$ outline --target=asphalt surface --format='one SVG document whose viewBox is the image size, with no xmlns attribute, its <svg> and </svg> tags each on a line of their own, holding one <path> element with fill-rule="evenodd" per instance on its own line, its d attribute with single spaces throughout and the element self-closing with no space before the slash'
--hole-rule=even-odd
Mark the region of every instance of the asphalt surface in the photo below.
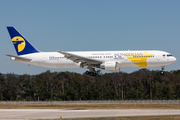
<svg viewBox="0 0 180 120">
<path fill-rule="evenodd" d="M 58 119 L 58 117 L 67 118 L 65 119 L 72 118 L 70 119 L 77 118 L 89 118 L 108 117 L 121 117 L 140 116 L 156 116 L 175 115 L 180 115 L 180 110 L 176 109 L 91 109 L 79 110 L 61 109 L 0 109 L 0 120 L 4 120 L 6 119 L 10 120 L 17 119 L 15 120 L 32 119 Z"/>
</svg>

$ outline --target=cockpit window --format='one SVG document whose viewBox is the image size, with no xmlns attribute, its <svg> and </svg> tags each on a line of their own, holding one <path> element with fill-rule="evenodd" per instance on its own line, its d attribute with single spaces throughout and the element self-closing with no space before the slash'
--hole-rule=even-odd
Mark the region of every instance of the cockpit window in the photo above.
<svg viewBox="0 0 180 120">
<path fill-rule="evenodd" d="M 171 54 L 167 54 L 167 57 L 173 56 Z"/>
</svg>

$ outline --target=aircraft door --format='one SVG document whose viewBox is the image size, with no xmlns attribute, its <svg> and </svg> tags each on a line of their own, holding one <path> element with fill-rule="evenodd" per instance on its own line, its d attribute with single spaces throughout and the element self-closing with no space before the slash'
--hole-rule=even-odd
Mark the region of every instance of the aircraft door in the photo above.
<svg viewBox="0 0 180 120">
<path fill-rule="evenodd" d="M 158 60 L 160 60 L 160 55 L 158 53 L 156 56 L 157 61 Z"/>
<path fill-rule="evenodd" d="M 45 62 L 45 55 L 43 55 L 42 58 L 42 62 Z"/>
</svg>

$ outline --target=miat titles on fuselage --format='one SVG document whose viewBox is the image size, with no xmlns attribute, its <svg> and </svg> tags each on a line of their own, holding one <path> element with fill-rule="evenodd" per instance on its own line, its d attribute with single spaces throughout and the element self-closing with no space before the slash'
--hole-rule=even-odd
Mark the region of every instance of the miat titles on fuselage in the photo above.
<svg viewBox="0 0 180 120">
<path fill-rule="evenodd" d="M 143 56 L 143 53 L 114 53 L 114 59 L 125 59 L 121 56 L 126 56 L 126 57 L 131 56 L 135 56 L 138 57 L 136 56 L 141 57 Z M 92 53 L 92 56 L 111 56 L 112 53 Z M 62 58 L 65 58 L 63 57 L 49 56 L 49 60 L 58 60 Z"/>
</svg>

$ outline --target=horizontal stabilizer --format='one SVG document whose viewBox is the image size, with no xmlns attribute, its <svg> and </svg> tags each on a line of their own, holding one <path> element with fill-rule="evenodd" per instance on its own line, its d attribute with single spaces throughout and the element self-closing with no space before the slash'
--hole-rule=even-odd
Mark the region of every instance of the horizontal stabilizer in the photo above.
<svg viewBox="0 0 180 120">
<path fill-rule="evenodd" d="M 27 58 L 18 56 L 7 54 L 5 54 L 6 56 L 13 57 L 16 59 L 24 60 L 27 61 L 31 61 L 32 59 Z"/>
</svg>

